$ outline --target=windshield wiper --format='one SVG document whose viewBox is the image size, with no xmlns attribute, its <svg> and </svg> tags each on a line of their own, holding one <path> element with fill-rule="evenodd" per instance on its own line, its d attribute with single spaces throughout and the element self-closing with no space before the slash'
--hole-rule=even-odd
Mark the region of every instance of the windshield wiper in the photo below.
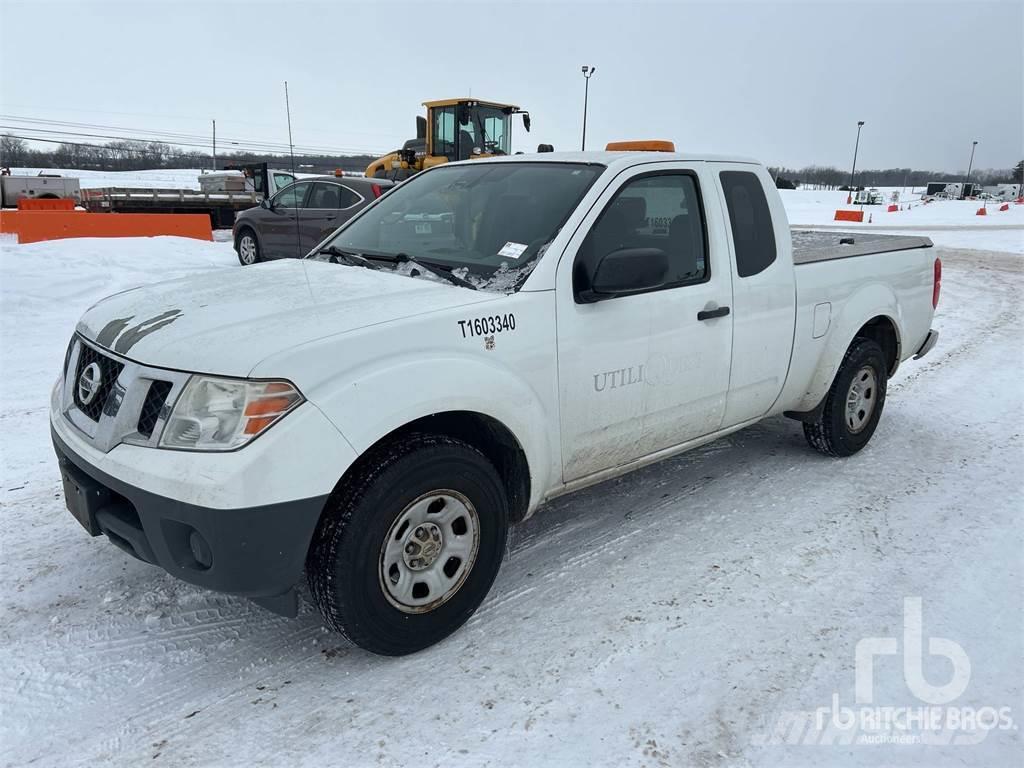
<svg viewBox="0 0 1024 768">
<path fill-rule="evenodd" d="M 354 266 L 360 266 L 375 270 L 380 268 L 364 256 L 358 253 L 343 250 L 333 245 L 331 245 L 317 251 L 317 254 L 326 254 L 330 256 L 330 263 L 338 264 L 345 263 Z"/>
<path fill-rule="evenodd" d="M 366 253 L 364 259 L 384 261 L 396 264 L 406 263 L 425 271 L 429 272 L 457 286 L 478 290 L 476 285 L 454 274 L 451 267 L 424 260 L 415 259 L 407 254 L 401 252 L 393 255 L 378 253 Z"/>
<path fill-rule="evenodd" d="M 396 255 L 396 259 L 428 271 L 457 286 L 469 288 L 473 290 L 477 290 L 477 286 L 465 279 L 453 274 L 453 267 L 438 264 L 433 262 L 414 259 L 407 254 L 400 253 Z"/>
</svg>

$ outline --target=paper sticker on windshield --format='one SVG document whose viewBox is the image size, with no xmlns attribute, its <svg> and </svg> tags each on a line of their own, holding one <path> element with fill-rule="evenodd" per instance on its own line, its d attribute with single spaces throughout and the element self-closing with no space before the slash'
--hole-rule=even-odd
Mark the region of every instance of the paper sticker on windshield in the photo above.
<svg viewBox="0 0 1024 768">
<path fill-rule="evenodd" d="M 528 246 L 524 244 L 512 242 L 507 242 L 499 251 L 497 255 L 500 257 L 507 258 L 517 259 L 526 251 Z"/>
</svg>

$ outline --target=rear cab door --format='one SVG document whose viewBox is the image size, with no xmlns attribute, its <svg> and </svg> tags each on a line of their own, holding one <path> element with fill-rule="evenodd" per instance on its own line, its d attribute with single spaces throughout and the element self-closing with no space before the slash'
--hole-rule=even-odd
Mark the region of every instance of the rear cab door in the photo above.
<svg viewBox="0 0 1024 768">
<path fill-rule="evenodd" d="M 644 164 L 626 169 L 610 183 L 571 240 L 559 264 L 556 279 L 559 384 L 564 482 L 569 482 L 621 465 L 718 430 L 725 412 L 732 344 L 731 280 L 724 220 L 717 206 L 715 181 L 708 178 L 704 163 L 673 161 Z M 647 292 L 589 303 L 580 302 L 579 283 L 608 252 L 625 248 L 659 248 L 668 255 L 669 269 L 662 287 Z"/>
<path fill-rule="evenodd" d="M 341 183 L 325 181 L 314 182 L 305 207 L 301 211 L 302 253 L 305 254 L 348 219 L 353 211 L 360 207 L 363 201 L 362 196 Z"/>
<path fill-rule="evenodd" d="M 782 202 L 770 175 L 763 166 L 750 163 L 709 162 L 707 168 L 720 196 L 720 204 L 715 208 L 725 211 L 729 269 L 732 273 L 733 295 L 733 340 L 730 388 L 722 427 L 733 426 L 766 415 L 781 394 L 789 369 L 794 337 L 796 293 L 790 231 Z"/>
</svg>

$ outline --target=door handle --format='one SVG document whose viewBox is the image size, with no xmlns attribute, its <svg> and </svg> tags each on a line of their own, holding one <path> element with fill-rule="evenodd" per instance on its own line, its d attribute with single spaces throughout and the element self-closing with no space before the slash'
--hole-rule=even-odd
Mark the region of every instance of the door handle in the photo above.
<svg viewBox="0 0 1024 768">
<path fill-rule="evenodd" d="M 730 312 L 730 308 L 726 306 L 725 307 L 721 307 L 711 310 L 702 310 L 697 313 L 697 317 L 698 321 L 703 321 L 727 316 Z"/>
</svg>

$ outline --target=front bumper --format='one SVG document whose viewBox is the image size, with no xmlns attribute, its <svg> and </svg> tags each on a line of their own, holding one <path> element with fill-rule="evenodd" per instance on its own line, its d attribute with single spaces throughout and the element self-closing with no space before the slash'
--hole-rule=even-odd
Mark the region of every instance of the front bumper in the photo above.
<svg viewBox="0 0 1024 768">
<path fill-rule="evenodd" d="M 177 578 L 209 589 L 247 596 L 275 612 L 294 616 L 298 608 L 294 588 L 302 576 L 306 553 L 327 497 L 323 496 L 246 508 L 213 509 L 188 503 L 147 491 L 115 478 L 93 466 L 71 449 L 54 429 L 50 429 L 70 510 L 94 537 L 104 533 L 112 543 L 141 560 L 159 566 Z"/>
<path fill-rule="evenodd" d="M 930 329 L 924 341 L 914 356 L 915 360 L 922 358 L 930 352 L 937 343 L 939 332 L 933 329 Z"/>
</svg>

